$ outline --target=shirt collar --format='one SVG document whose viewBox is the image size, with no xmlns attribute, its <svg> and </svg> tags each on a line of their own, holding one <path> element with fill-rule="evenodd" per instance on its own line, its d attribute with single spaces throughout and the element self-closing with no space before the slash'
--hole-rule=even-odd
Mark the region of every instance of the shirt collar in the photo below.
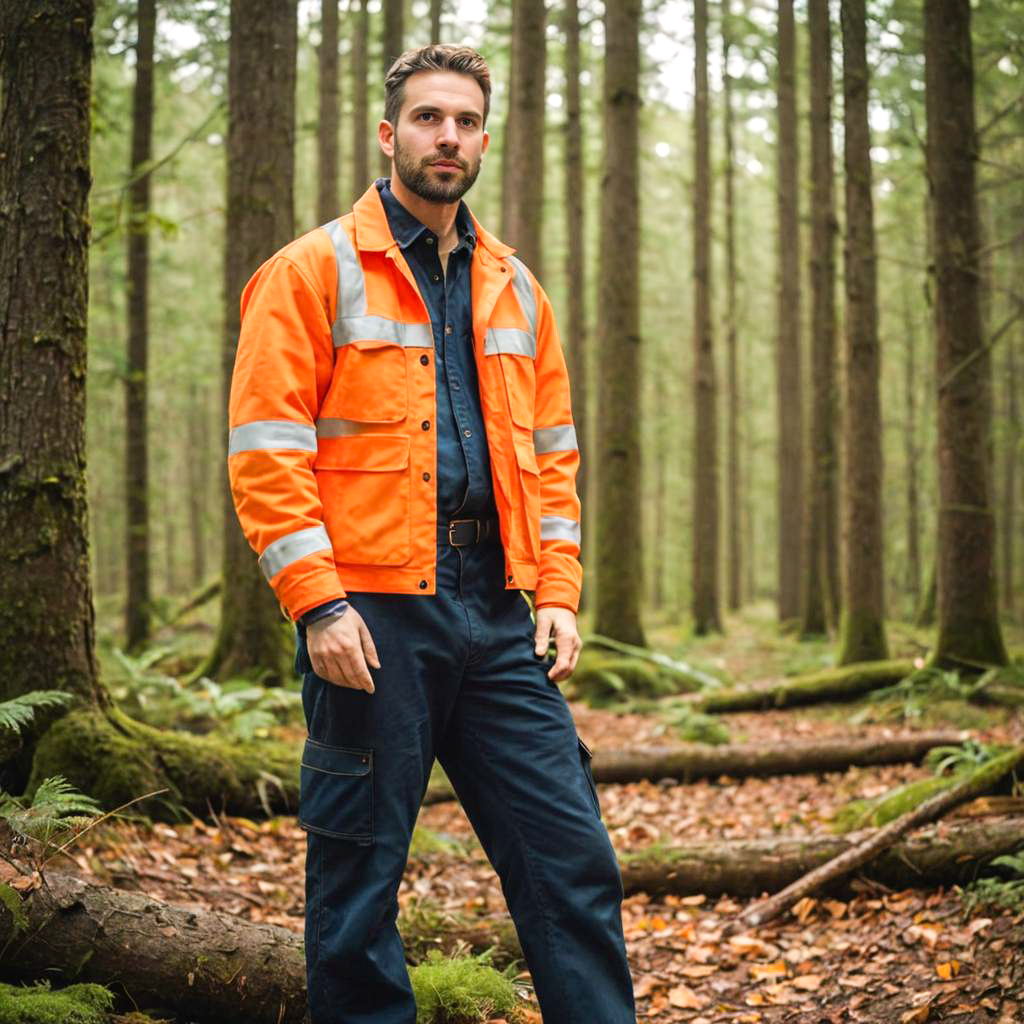
<svg viewBox="0 0 1024 1024">
<path fill-rule="evenodd" d="M 390 188 L 390 179 L 380 177 L 375 183 L 381 198 L 393 238 L 403 251 L 430 230 L 408 211 L 394 195 Z M 473 248 L 477 241 L 475 226 L 465 203 L 460 201 L 456 215 L 455 224 L 459 240 L 452 252 L 457 251 L 463 247 Z"/>
</svg>

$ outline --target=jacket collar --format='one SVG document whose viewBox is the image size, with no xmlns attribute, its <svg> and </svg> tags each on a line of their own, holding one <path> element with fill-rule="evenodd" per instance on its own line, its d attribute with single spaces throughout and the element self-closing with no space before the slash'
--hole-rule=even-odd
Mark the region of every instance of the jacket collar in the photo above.
<svg viewBox="0 0 1024 1024">
<path fill-rule="evenodd" d="M 387 251 L 393 248 L 398 248 L 398 244 L 392 236 L 381 198 L 374 182 L 355 203 L 353 209 L 355 224 L 355 245 L 359 251 Z M 513 253 L 515 249 L 503 243 L 482 227 L 470 211 L 470 215 L 477 235 L 478 251 L 481 246 L 496 258 L 501 259 Z"/>
</svg>

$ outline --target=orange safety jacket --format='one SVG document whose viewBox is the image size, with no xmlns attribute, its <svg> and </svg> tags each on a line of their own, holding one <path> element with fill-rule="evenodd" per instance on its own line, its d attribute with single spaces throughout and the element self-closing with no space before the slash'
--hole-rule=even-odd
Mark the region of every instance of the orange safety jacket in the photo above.
<svg viewBox="0 0 1024 1024">
<path fill-rule="evenodd" d="M 312 608 L 355 591 L 419 594 L 435 593 L 437 541 L 434 341 L 427 311 L 406 259 L 392 237 L 377 188 L 372 185 L 348 214 L 291 242 L 263 264 L 248 283 L 241 298 L 242 322 L 230 393 L 228 463 L 231 489 L 241 526 L 282 606 L 295 620 Z M 579 457 L 565 364 L 549 299 L 512 249 L 482 229 L 473 218 L 478 237 L 471 264 L 474 349 L 508 589 L 536 590 L 535 602 L 577 609 L 581 584 L 579 502 L 574 486 Z"/>
</svg>

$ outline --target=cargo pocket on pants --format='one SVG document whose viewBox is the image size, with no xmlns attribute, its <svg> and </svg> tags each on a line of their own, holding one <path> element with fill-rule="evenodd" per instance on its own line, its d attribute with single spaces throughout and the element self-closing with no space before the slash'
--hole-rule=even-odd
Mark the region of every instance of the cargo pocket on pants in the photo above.
<svg viewBox="0 0 1024 1024">
<path fill-rule="evenodd" d="M 308 831 L 330 837 L 354 841 L 362 845 L 372 845 L 373 837 L 373 750 L 326 746 L 307 738 L 304 748 L 300 768 L 299 826 Z"/>
<path fill-rule="evenodd" d="M 591 762 L 592 760 L 592 755 L 590 750 L 581 738 L 577 737 L 578 741 L 579 755 L 584 775 L 593 800 L 595 810 L 599 819 L 601 818 L 601 812 L 597 789 L 594 781 Z"/>
</svg>

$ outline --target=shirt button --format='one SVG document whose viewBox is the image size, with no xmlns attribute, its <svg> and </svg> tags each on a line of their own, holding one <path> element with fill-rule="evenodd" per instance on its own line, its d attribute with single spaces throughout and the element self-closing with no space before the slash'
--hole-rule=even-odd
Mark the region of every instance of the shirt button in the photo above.
<svg viewBox="0 0 1024 1024">
<path fill-rule="evenodd" d="M 425 366 L 429 364 L 429 357 L 425 354 L 420 356 L 420 360 L 421 364 Z"/>
<path fill-rule="evenodd" d="M 422 477 L 423 481 L 429 481 L 432 475 L 428 472 L 423 472 Z"/>
<path fill-rule="evenodd" d="M 426 234 L 425 239 L 426 244 L 431 245 L 433 244 L 434 240 L 432 236 Z"/>
<path fill-rule="evenodd" d="M 432 280 L 437 283 L 440 279 L 440 275 L 436 274 L 432 274 Z"/>
<path fill-rule="evenodd" d="M 468 438 L 472 436 L 472 431 L 466 428 L 463 432 L 465 437 Z"/>
<path fill-rule="evenodd" d="M 456 381 L 452 381 L 451 384 L 451 388 L 456 391 L 460 390 L 460 384 Z"/>
<path fill-rule="evenodd" d="M 447 324 L 445 327 L 445 334 L 450 336 L 453 332 L 453 328 L 451 324 Z"/>
<path fill-rule="evenodd" d="M 430 423 L 427 419 L 421 422 L 421 428 L 425 431 L 430 430 Z"/>
<path fill-rule="evenodd" d="M 418 585 L 421 590 L 425 589 L 429 586 L 426 580 L 421 580 Z"/>
</svg>

